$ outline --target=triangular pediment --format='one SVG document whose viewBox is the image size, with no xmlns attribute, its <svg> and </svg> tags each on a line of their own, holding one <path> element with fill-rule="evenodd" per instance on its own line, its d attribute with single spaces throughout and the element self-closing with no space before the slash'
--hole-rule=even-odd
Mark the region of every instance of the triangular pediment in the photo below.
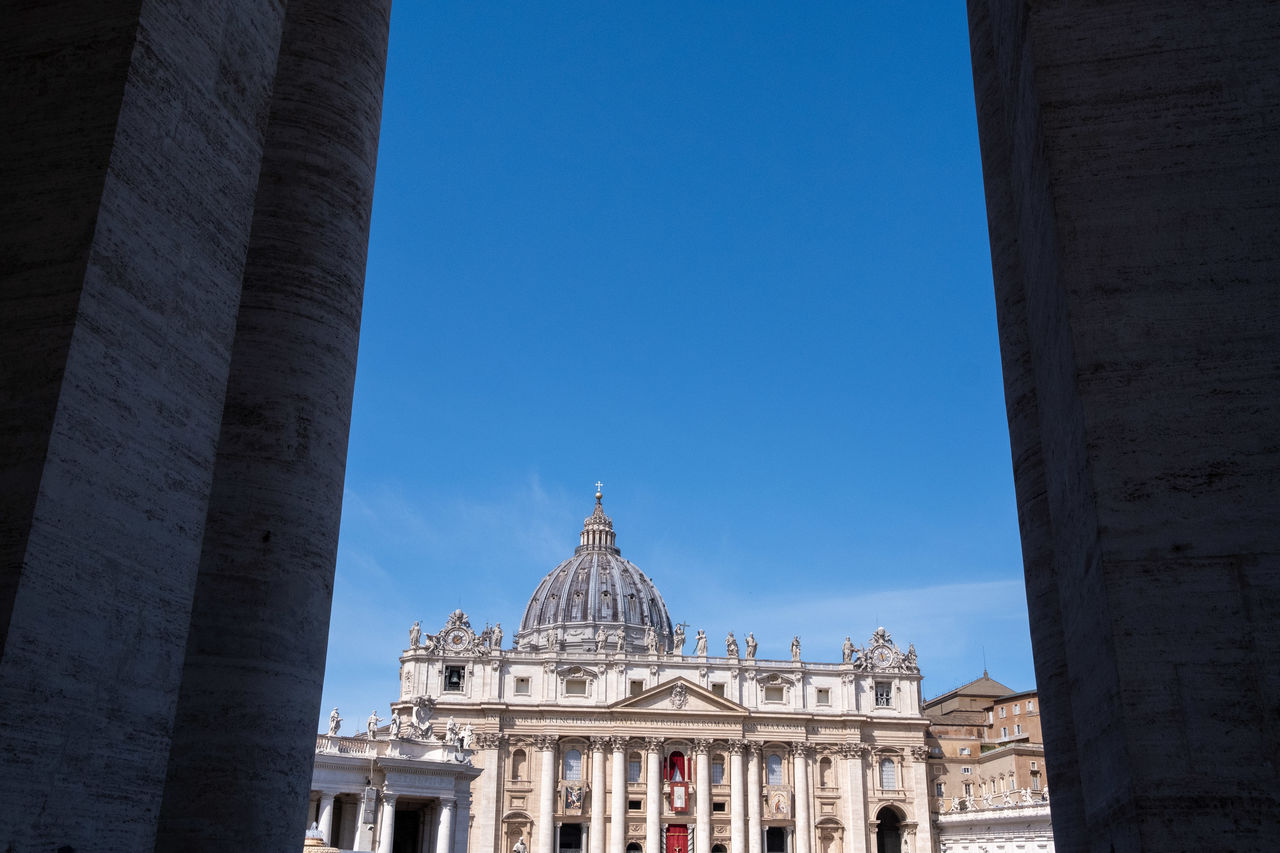
<svg viewBox="0 0 1280 853">
<path fill-rule="evenodd" d="M 744 706 L 720 696 L 682 677 L 677 677 L 649 689 L 638 695 L 625 698 L 611 705 L 612 710 L 647 711 L 674 713 L 720 713 L 743 714 L 749 713 Z"/>
</svg>

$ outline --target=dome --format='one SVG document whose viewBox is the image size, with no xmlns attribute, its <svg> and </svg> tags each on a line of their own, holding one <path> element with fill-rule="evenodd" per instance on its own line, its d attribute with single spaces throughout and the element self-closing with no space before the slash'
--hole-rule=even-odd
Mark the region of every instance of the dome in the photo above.
<svg viewBox="0 0 1280 853">
<path fill-rule="evenodd" d="M 645 653 L 649 648 L 648 632 L 652 626 L 657 649 L 665 653 L 672 649 L 672 625 L 665 603 L 653 582 L 634 564 L 622 558 L 616 545 L 612 522 L 602 511 L 602 493 L 597 492 L 594 511 L 586 520 L 574 555 L 560 564 L 541 580 L 527 606 L 515 639 L 517 648 L 535 650 L 552 648 L 596 651 L 599 632 L 604 630 L 606 650 L 615 651 L 618 631 L 622 632 L 625 650 Z"/>
</svg>

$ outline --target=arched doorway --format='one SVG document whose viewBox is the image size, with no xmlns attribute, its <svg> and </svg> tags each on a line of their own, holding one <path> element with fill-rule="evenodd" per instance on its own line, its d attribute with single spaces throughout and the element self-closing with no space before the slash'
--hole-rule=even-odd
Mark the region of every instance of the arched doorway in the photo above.
<svg viewBox="0 0 1280 853">
<path fill-rule="evenodd" d="M 627 845 L 626 849 L 626 853 L 642 853 L 642 845 L 637 842 L 632 842 Z"/>
<path fill-rule="evenodd" d="M 901 818 L 896 809 L 886 806 L 877 813 L 877 853 L 901 853 Z"/>
</svg>

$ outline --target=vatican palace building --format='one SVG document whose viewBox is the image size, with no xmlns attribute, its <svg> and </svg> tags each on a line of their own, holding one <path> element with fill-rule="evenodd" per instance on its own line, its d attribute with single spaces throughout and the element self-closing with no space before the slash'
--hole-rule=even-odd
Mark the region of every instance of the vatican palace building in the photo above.
<svg viewBox="0 0 1280 853">
<path fill-rule="evenodd" d="M 399 694 L 387 712 L 375 712 L 360 736 L 340 736 L 336 708 L 330 733 L 318 736 L 312 798 L 313 844 L 390 853 L 907 853 L 932 851 L 921 677 L 913 646 L 904 650 L 880 627 L 862 647 L 845 640 L 842 662 L 805 662 L 796 637 L 788 660 L 759 659 L 754 635 L 713 639 L 672 619 L 656 586 L 637 566 L 622 557 L 599 491 L 574 553 L 538 582 L 508 648 L 500 626 L 476 630 L 464 612 L 453 611 L 434 635 L 414 624 L 400 662 Z"/>
</svg>

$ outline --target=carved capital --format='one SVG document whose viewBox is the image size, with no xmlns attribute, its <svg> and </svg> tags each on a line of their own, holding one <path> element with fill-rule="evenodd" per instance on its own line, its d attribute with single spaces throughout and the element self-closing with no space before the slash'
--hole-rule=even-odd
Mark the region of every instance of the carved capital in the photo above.
<svg viewBox="0 0 1280 853">
<path fill-rule="evenodd" d="M 862 759 L 869 753 L 870 749 L 866 744 L 858 742 L 843 743 L 839 748 L 839 754 L 843 757 L 853 759 Z"/>
<path fill-rule="evenodd" d="M 554 735 L 536 735 L 533 739 L 534 747 L 540 750 L 555 750 L 558 741 L 558 737 Z"/>
<path fill-rule="evenodd" d="M 474 744 L 476 749 L 495 749 L 504 746 L 507 740 L 507 736 L 501 733 L 485 732 L 481 732 L 474 735 Z"/>
<path fill-rule="evenodd" d="M 543 664 L 544 672 L 550 674 L 554 672 L 556 668 L 556 664 L 555 661 L 545 661 Z"/>
<path fill-rule="evenodd" d="M 763 748 L 761 743 L 750 741 L 746 741 L 746 749 L 748 754 L 758 759 L 762 754 Z"/>
<path fill-rule="evenodd" d="M 712 741 L 706 738 L 698 738 L 693 740 L 693 751 L 695 755 L 704 755 L 709 753 Z"/>
<path fill-rule="evenodd" d="M 603 752 L 609 749 L 612 738 L 605 736 L 593 736 L 589 738 L 589 745 L 592 752 Z"/>
<path fill-rule="evenodd" d="M 806 743 L 793 743 L 791 749 L 792 755 L 797 758 L 812 759 L 815 754 L 815 749 L 813 745 Z"/>
<path fill-rule="evenodd" d="M 613 750 L 617 752 L 624 752 L 627 750 L 629 743 L 629 738 L 625 736 L 621 736 L 615 735 L 608 738 L 610 744 Z"/>
<path fill-rule="evenodd" d="M 655 737 L 648 737 L 643 740 L 645 748 L 648 752 L 661 752 L 664 742 L 663 738 Z"/>
<path fill-rule="evenodd" d="M 727 743 L 728 752 L 732 755 L 739 755 L 743 754 L 747 742 L 743 740 L 729 740 Z"/>
<path fill-rule="evenodd" d="M 911 748 L 911 754 L 914 759 L 918 761 L 926 761 L 929 755 L 929 750 L 927 746 L 918 745 Z"/>
</svg>

